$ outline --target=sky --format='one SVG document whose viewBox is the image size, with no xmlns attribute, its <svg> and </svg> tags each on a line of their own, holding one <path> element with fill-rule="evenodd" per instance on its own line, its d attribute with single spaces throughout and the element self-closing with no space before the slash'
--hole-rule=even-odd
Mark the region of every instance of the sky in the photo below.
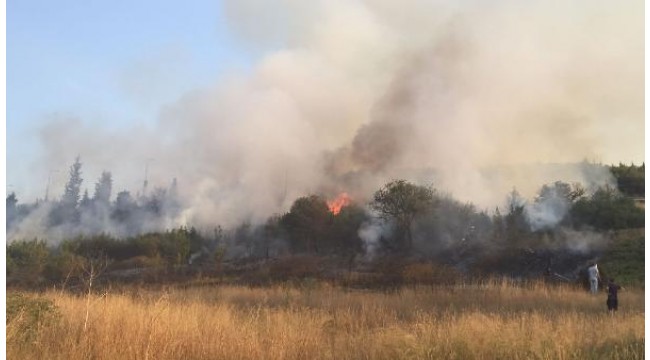
<svg viewBox="0 0 650 360">
<path fill-rule="evenodd" d="M 41 145 L 37 137 L 38 129 L 53 116 L 71 116 L 109 128 L 123 128 L 154 123 L 163 105 L 176 100 L 188 91 L 215 83 L 226 72 L 245 72 L 256 57 L 254 50 L 240 46 L 229 32 L 219 2 L 189 0 L 178 6 L 178 1 L 144 1 L 7 0 L 7 190 L 25 194 L 32 190 L 27 186 L 45 186 L 47 179 L 40 179 L 36 184 L 25 181 L 34 170 L 31 165 Z M 67 169 L 39 169 L 39 173 L 52 172 L 54 178 L 63 183 Z"/>
<path fill-rule="evenodd" d="M 161 186 L 180 173 L 205 214 L 230 213 L 253 194 L 274 204 L 273 189 L 290 171 L 296 196 L 324 187 L 331 176 L 363 170 L 384 176 L 410 168 L 435 168 L 450 174 L 445 182 L 451 190 L 479 188 L 470 184 L 481 168 L 498 164 L 576 162 L 583 159 L 607 163 L 644 161 L 642 149 L 643 30 L 642 0 L 632 1 L 613 8 L 607 1 L 528 0 L 456 1 L 323 0 L 303 1 L 288 0 L 152 1 L 7 0 L 7 190 L 25 202 L 44 196 L 49 176 L 52 190 L 61 192 L 74 156 L 81 155 L 89 191 L 102 170 L 113 171 L 116 188 L 134 192 L 142 186 L 143 166 L 156 153 L 152 166 Z M 219 202 L 231 204 L 216 212 L 204 210 Z M 516 182 L 512 176 L 502 183 L 510 190 Z M 539 179 L 525 179 L 536 187 Z M 250 135 L 263 132 L 262 140 Z M 276 209 L 252 204 L 253 208 Z"/>
</svg>

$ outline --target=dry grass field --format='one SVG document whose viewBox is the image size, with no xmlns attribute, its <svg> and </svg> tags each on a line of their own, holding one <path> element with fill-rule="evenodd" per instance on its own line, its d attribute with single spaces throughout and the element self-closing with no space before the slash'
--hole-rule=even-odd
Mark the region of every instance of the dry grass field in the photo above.
<svg viewBox="0 0 650 360">
<path fill-rule="evenodd" d="M 508 282 L 493 281 L 477 285 L 438 288 L 422 287 L 387 293 L 343 289 L 315 283 L 299 287 L 250 288 L 237 286 L 174 288 L 162 290 L 126 289 L 92 296 L 74 295 L 52 291 L 25 296 L 49 299 L 55 304 L 56 314 L 28 327 L 26 313 L 21 310 L 7 325 L 7 359 L 351 359 L 641 359 L 644 355 L 644 294 L 642 290 L 631 290 L 620 294 L 620 310 L 614 317 L 606 312 L 604 293 L 596 297 L 571 288 L 548 287 L 542 284 L 514 285 Z"/>
</svg>

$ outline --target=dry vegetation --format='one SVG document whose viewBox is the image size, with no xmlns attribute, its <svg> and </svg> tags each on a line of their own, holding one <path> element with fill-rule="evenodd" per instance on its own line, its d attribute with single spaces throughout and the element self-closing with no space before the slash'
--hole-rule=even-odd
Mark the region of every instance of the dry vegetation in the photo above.
<svg viewBox="0 0 650 360">
<path fill-rule="evenodd" d="M 594 297 L 579 290 L 534 284 L 524 286 L 494 281 L 477 285 L 446 287 L 417 287 L 389 293 L 352 291 L 313 282 L 297 287 L 248 288 L 239 286 L 171 288 L 165 290 L 125 289 L 91 297 L 86 331 L 86 297 L 51 291 L 37 296 L 52 300 L 58 313 L 52 320 L 39 322 L 30 336 L 24 336 L 26 317 L 20 314 L 7 324 L 7 357 L 13 359 L 380 359 L 507 359 L 623 359 L 644 358 L 644 295 L 642 291 L 628 291 L 620 294 L 620 310 L 614 317 L 606 314 L 604 294 Z"/>
</svg>

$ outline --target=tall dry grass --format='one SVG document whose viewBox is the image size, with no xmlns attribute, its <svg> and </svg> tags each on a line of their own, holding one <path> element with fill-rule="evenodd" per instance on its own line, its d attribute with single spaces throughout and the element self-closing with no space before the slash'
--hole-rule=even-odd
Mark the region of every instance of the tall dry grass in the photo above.
<svg viewBox="0 0 650 360">
<path fill-rule="evenodd" d="M 86 298 L 52 291 L 41 295 L 54 301 L 60 314 L 57 321 L 39 328 L 36 336 L 26 340 L 15 337 L 7 341 L 7 357 L 13 359 L 420 359 L 584 359 L 594 358 L 623 359 L 644 358 L 644 294 L 640 290 L 620 293 L 620 311 L 614 317 L 607 314 L 603 296 L 594 297 L 584 292 L 567 288 L 551 288 L 540 284 L 522 287 L 504 281 L 476 285 L 441 288 L 418 288 L 389 293 L 350 291 L 314 283 L 301 288 L 280 287 L 252 288 L 231 286 L 157 291 L 133 289 L 91 298 L 88 327 L 84 332 Z M 20 324 L 8 323 L 9 333 Z"/>
</svg>

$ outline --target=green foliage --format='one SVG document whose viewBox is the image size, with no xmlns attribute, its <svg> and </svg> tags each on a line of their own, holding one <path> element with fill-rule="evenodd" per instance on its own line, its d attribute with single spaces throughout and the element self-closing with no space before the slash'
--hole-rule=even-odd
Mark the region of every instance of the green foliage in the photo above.
<svg viewBox="0 0 650 360">
<path fill-rule="evenodd" d="M 99 257 L 108 252 L 112 249 L 115 240 L 105 235 L 98 235 L 100 236 L 87 237 L 79 236 L 73 239 L 66 240 L 62 243 L 61 247 L 75 254 L 86 258 L 95 257 Z"/>
<path fill-rule="evenodd" d="M 260 245 L 261 249 L 261 253 L 267 260 L 270 256 L 272 243 L 277 241 L 278 239 L 282 239 L 286 238 L 286 231 L 282 225 L 282 216 L 274 215 L 268 218 L 262 230 L 262 242 Z"/>
<path fill-rule="evenodd" d="M 636 207 L 633 200 L 617 192 L 613 189 L 609 187 L 599 188 L 591 197 L 580 199 L 575 203 L 570 212 L 574 224 L 579 226 L 584 225 L 590 226 L 600 230 L 614 230 L 619 229 L 644 227 L 645 221 L 645 217 L 644 210 Z"/>
<path fill-rule="evenodd" d="M 66 240 L 62 243 L 61 247 L 75 254 L 88 259 L 96 259 L 106 257 L 118 261 L 124 260 L 137 255 L 137 249 L 136 244 L 132 241 L 126 241 L 117 239 L 105 234 L 101 234 L 89 237 L 80 236 L 70 240 Z"/>
<path fill-rule="evenodd" d="M 288 213 L 277 219 L 269 219 L 264 228 L 263 237 L 268 241 L 281 238 L 285 233 L 289 240 L 292 253 L 325 254 L 354 254 L 362 251 L 362 242 L 358 235 L 358 230 L 362 222 L 367 219 L 364 209 L 354 204 L 349 204 L 343 207 L 337 215 L 331 213 L 325 201 L 320 196 L 313 195 L 306 197 L 302 197 L 296 200 Z"/>
<path fill-rule="evenodd" d="M 41 240 L 34 239 L 29 241 L 15 241 L 7 246 L 7 275 L 16 281 L 32 285 L 40 282 L 43 271 L 46 265 L 49 254 L 49 250 L 45 242 Z"/>
<path fill-rule="evenodd" d="M 77 224 L 80 220 L 80 213 L 78 207 L 81 194 L 81 185 L 83 181 L 81 174 L 81 169 L 82 165 L 78 156 L 74 163 L 70 168 L 69 173 L 69 178 L 65 186 L 64 194 L 61 199 L 51 210 L 49 214 L 49 226 L 57 226 L 65 224 Z"/>
<path fill-rule="evenodd" d="M 83 195 L 79 203 L 79 210 L 82 211 L 92 211 L 92 201 L 90 198 L 87 190 L 85 190 Z"/>
<path fill-rule="evenodd" d="M 403 237 L 402 247 L 409 251 L 412 249 L 412 231 L 411 226 L 415 218 L 431 209 L 434 201 L 434 190 L 430 187 L 414 185 L 404 180 L 395 180 L 387 184 L 373 195 L 373 199 L 369 205 L 374 210 L 384 219 L 394 221 Z"/>
<path fill-rule="evenodd" d="M 568 203 L 572 203 L 585 195 L 585 189 L 578 182 L 572 185 L 561 181 L 557 181 L 552 184 L 544 184 L 537 195 L 536 202 L 542 202 L 554 199 L 562 199 Z"/>
<path fill-rule="evenodd" d="M 133 215 L 137 210 L 137 204 L 128 191 L 122 191 L 117 194 L 113 209 L 111 214 L 111 218 L 116 222 L 122 224 L 128 223 Z"/>
<path fill-rule="evenodd" d="M 37 297 L 28 297 L 20 293 L 10 293 L 7 294 L 6 302 L 6 323 L 8 328 L 14 336 L 11 337 L 11 341 L 26 341 L 31 339 L 37 334 L 40 329 L 57 321 L 60 317 L 58 310 L 51 300 Z"/>
<path fill-rule="evenodd" d="M 161 235 L 156 233 L 151 233 L 147 234 L 144 234 L 136 237 L 130 240 L 134 243 L 135 249 L 134 255 L 139 256 L 144 256 L 152 258 L 160 257 L 160 249 Z"/>
<path fill-rule="evenodd" d="M 332 224 L 327 235 L 328 240 L 326 244 L 329 250 L 336 253 L 343 254 L 347 253 L 352 254 L 362 252 L 363 248 L 363 243 L 358 234 L 359 229 L 362 223 L 367 220 L 367 216 L 365 210 L 357 205 L 352 204 L 342 208 L 338 215 L 333 216 Z"/>
<path fill-rule="evenodd" d="M 321 197 L 314 195 L 307 197 L 302 197 L 296 200 L 292 206 L 289 213 L 285 214 L 281 220 L 282 225 L 286 229 L 290 239 L 290 244 L 293 252 L 318 253 L 322 247 L 327 229 L 332 224 L 332 214 L 330 213 L 326 203 Z"/>
<path fill-rule="evenodd" d="M 505 239 L 506 230 L 505 225 L 504 217 L 501 213 L 500 209 L 497 206 L 491 220 L 493 225 L 492 230 L 491 239 L 493 243 L 498 243 Z"/>
<path fill-rule="evenodd" d="M 214 260 L 218 267 L 220 267 L 227 253 L 227 249 L 223 246 L 219 246 L 215 249 L 214 254 Z"/>
<path fill-rule="evenodd" d="M 250 258 L 253 254 L 253 248 L 255 244 L 255 238 L 254 229 L 250 222 L 243 222 L 235 229 L 234 234 L 234 238 L 237 244 L 242 246 L 246 251 L 246 256 Z"/>
<path fill-rule="evenodd" d="M 95 185 L 95 191 L 93 197 L 93 202 L 101 204 L 108 206 L 112 190 L 112 177 L 110 172 L 104 171 L 101 175 L 100 179 L 98 181 Z"/>
<path fill-rule="evenodd" d="M 512 246 L 521 246 L 525 242 L 526 236 L 530 230 L 525 214 L 525 201 L 517 191 L 514 188 L 508 196 L 507 203 L 508 212 L 504 217 L 505 240 L 507 245 Z"/>
<path fill-rule="evenodd" d="M 17 241 L 7 246 L 7 272 L 9 283 L 41 285 L 43 279 L 56 283 L 78 275 L 81 267 L 94 259 L 103 259 L 112 264 L 110 270 L 163 265 L 177 267 L 187 264 L 191 254 L 209 252 L 213 255 L 202 259 L 207 262 L 214 262 L 221 273 L 227 249 L 230 259 L 238 256 L 271 258 L 283 253 L 288 244 L 292 254 L 313 255 L 338 255 L 346 258 L 351 274 L 355 256 L 363 251 L 363 242 L 359 236 L 359 230 L 369 219 L 365 208 L 353 203 L 344 206 L 337 215 L 331 213 L 325 200 L 316 194 L 297 199 L 287 214 L 271 217 L 263 224 L 243 223 L 239 226 L 225 231 L 219 227 L 210 236 L 203 235 L 194 228 L 183 227 L 164 232 L 144 234 L 124 239 L 117 239 L 105 234 L 81 236 L 63 241 L 51 253 L 44 241 Z M 530 230 L 526 201 L 515 191 L 511 192 L 503 216 L 498 209 L 492 218 L 477 211 L 473 205 L 459 202 L 448 196 L 441 196 L 430 187 L 414 185 L 404 180 L 397 180 L 388 183 L 374 194 L 370 207 L 395 230 L 395 235 L 378 234 L 377 244 L 390 251 L 412 252 L 415 240 L 419 256 L 424 258 L 464 256 L 490 242 L 500 244 L 494 249 L 528 248 L 537 243 L 547 246 L 556 229 Z M 570 212 L 561 226 L 588 227 L 603 231 L 644 227 L 644 211 L 636 206 L 632 199 L 608 187 L 599 189 L 589 197 L 581 187 L 559 181 L 542 187 L 532 206 L 541 204 Z M 151 218 L 132 215 L 141 206 L 150 207 L 153 212 L 163 209 L 165 197 L 156 192 L 142 205 L 137 204 L 126 191 L 118 194 L 112 217 L 133 223 Z M 643 247 L 642 240 L 608 254 L 620 271 L 615 274 L 636 273 L 633 267 L 643 264 L 643 258 L 636 258 L 629 264 L 619 260 L 619 252 L 630 253 L 626 247 Z M 104 173 L 96 188 L 94 200 L 106 201 L 110 193 L 110 173 Z M 7 198 L 7 209 L 21 210 L 14 195 Z M 80 180 L 80 164 L 78 160 L 71 169 L 71 177 Z M 428 267 L 413 268 L 411 277 L 415 278 L 429 271 Z M 64 208 L 62 202 L 55 206 L 55 212 Z M 629 284 L 639 280 L 629 279 Z"/>
<path fill-rule="evenodd" d="M 373 195 L 373 200 L 370 204 L 371 208 L 378 212 L 382 216 L 389 219 L 410 219 L 420 213 L 429 209 L 433 202 L 434 192 L 432 188 L 423 186 L 418 186 L 410 183 L 404 180 L 395 180 L 387 184 Z"/>
<path fill-rule="evenodd" d="M 74 163 L 70 168 L 69 173 L 69 178 L 66 184 L 64 193 L 61 201 L 65 206 L 74 207 L 78 204 L 80 197 L 81 185 L 83 180 L 81 176 L 81 169 L 82 165 L 78 156 Z"/>
<path fill-rule="evenodd" d="M 489 235 L 493 232 L 492 222 L 489 216 L 476 210 L 474 205 L 460 202 L 447 195 L 436 195 L 432 209 L 414 222 L 413 231 L 419 254 L 435 255 L 446 249 L 464 247 L 488 240 Z"/>
<path fill-rule="evenodd" d="M 175 229 L 164 233 L 160 240 L 160 253 L 169 266 L 179 266 L 187 263 L 190 252 L 190 240 L 188 232 L 184 227 L 179 229 Z"/>
<path fill-rule="evenodd" d="M 207 244 L 207 240 L 193 227 L 186 231 L 190 246 L 190 253 L 201 251 Z"/>
<path fill-rule="evenodd" d="M 644 162 L 641 166 L 636 166 L 632 164 L 628 166 L 622 163 L 617 166 L 611 166 L 610 171 L 616 179 L 618 189 L 625 195 L 636 197 L 644 197 L 645 191 L 645 166 Z"/>
<path fill-rule="evenodd" d="M 18 200 L 15 193 L 13 192 L 7 196 L 6 199 L 6 217 L 7 227 L 9 228 L 17 217 L 17 206 Z"/>
<path fill-rule="evenodd" d="M 618 283 L 624 286 L 638 286 L 643 287 L 645 283 L 644 279 L 645 271 L 645 240 L 643 231 L 626 230 L 617 232 L 611 245 L 607 250 L 600 261 L 599 265 L 604 273 L 609 277 L 613 277 Z"/>
<path fill-rule="evenodd" d="M 46 265 L 44 274 L 46 279 L 51 282 L 57 283 L 64 282 L 69 279 L 77 277 L 82 273 L 82 266 L 85 260 L 84 258 L 71 252 L 60 248 L 58 252 L 50 256 Z"/>
</svg>

